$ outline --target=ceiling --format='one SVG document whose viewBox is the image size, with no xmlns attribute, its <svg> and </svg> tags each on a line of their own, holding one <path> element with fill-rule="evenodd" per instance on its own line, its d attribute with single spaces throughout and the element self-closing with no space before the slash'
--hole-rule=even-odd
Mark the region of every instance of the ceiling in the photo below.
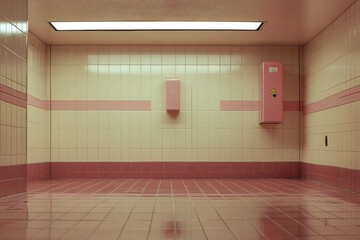
<svg viewBox="0 0 360 240">
<path fill-rule="evenodd" d="M 50 0 L 29 0 L 29 23 L 30 31 L 39 37 L 48 44 L 54 45 L 75 44 L 106 44 L 165 45 L 169 44 L 174 45 L 303 45 L 313 38 L 357 0 L 147 0 Z M 76 32 L 57 32 L 47 23 L 51 21 L 120 21 L 123 20 L 131 20 L 204 21 L 266 21 L 259 32 L 190 31 L 174 31 L 160 32 L 156 31 L 148 32 L 127 31 L 91 32 L 84 31 Z"/>
</svg>

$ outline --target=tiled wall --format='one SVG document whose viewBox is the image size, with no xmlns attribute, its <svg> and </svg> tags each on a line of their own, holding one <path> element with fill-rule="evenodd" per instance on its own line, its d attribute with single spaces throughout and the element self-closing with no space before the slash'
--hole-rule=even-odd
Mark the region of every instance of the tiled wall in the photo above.
<svg viewBox="0 0 360 240">
<path fill-rule="evenodd" d="M 303 173 L 305 177 L 320 180 L 340 187 L 354 190 L 356 186 L 355 182 L 360 181 L 360 174 L 357 173 L 360 168 L 360 94 L 360 1 L 357 2 L 303 48 L 304 58 L 304 99 L 305 107 L 303 123 L 304 139 L 302 143 L 301 160 L 304 164 Z M 325 146 L 325 136 L 328 136 L 328 146 Z"/>
<path fill-rule="evenodd" d="M 27 113 L 28 125 L 27 158 L 28 180 L 46 179 L 50 177 L 50 107 L 49 101 L 50 93 L 50 49 L 41 40 L 31 33 L 29 33 L 28 64 L 28 106 Z"/>
<path fill-rule="evenodd" d="M 26 76 L 27 66 L 27 0 L 5 0 L 0 2 L 0 197 L 2 197 L 21 192 L 26 191 L 26 102 L 27 80 Z"/>
<path fill-rule="evenodd" d="M 222 164 L 237 163 L 250 163 L 253 172 L 268 171 L 267 175 L 274 176 L 273 171 L 289 168 L 286 164 L 291 163 L 297 164 L 299 160 L 299 47 L 213 46 L 51 46 L 51 160 L 55 167 L 52 169 L 53 177 L 70 176 L 86 176 L 86 169 L 97 171 L 101 169 L 132 169 L 140 176 L 145 171 L 151 171 L 161 178 L 168 168 L 163 165 L 171 163 L 173 171 L 178 167 L 186 172 L 185 162 L 192 169 L 208 171 L 208 162 L 219 163 L 213 171 L 220 171 Z M 258 125 L 258 74 L 261 61 L 283 61 L 286 109 L 284 123 L 277 125 Z M 181 82 L 181 113 L 176 117 L 170 116 L 165 109 L 165 82 L 167 78 L 178 78 Z M 229 109 L 221 105 L 231 102 L 238 107 Z M 250 168 L 243 165 L 232 169 L 238 171 Z M 125 164 L 116 168 L 108 162 Z M 294 170 L 294 166 L 290 164 L 290 170 Z M 264 176 L 259 173 L 257 177 Z"/>
</svg>

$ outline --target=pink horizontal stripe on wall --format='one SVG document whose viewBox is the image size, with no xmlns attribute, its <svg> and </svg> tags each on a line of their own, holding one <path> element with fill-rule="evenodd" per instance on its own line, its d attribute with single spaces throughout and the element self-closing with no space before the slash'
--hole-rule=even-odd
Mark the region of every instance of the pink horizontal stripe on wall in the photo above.
<svg viewBox="0 0 360 240">
<path fill-rule="evenodd" d="M 28 96 L 27 100 L 28 104 L 28 105 L 39 108 L 45 110 L 50 110 L 50 101 L 48 100 L 42 100 L 33 96 L 29 95 Z"/>
<path fill-rule="evenodd" d="M 259 111 L 259 101 L 235 101 L 237 100 L 232 101 L 228 101 L 224 100 L 226 101 L 220 101 L 220 110 L 223 111 Z"/>
<path fill-rule="evenodd" d="M 51 100 L 51 110 L 81 111 L 94 110 L 100 111 L 104 110 L 106 111 L 110 110 L 117 111 L 151 111 L 151 101 L 146 101 L 128 100 L 130 101 L 122 100 Z"/>
<path fill-rule="evenodd" d="M 301 101 L 284 101 L 284 106 L 283 104 L 284 111 L 303 111 L 303 102 Z"/>
<path fill-rule="evenodd" d="M 223 111 L 259 111 L 260 109 L 260 102 L 258 101 L 248 101 L 228 100 L 223 100 L 225 101 L 220 101 L 220 110 Z M 301 102 L 299 101 L 284 101 L 284 111 L 301 111 Z"/>
<path fill-rule="evenodd" d="M 319 101 L 308 104 L 304 106 L 304 114 L 309 114 L 320 111 L 336 107 L 354 102 L 359 101 L 360 99 L 360 86 L 356 86 L 337 93 L 327 97 Z"/>
<path fill-rule="evenodd" d="M 127 101 L 105 100 L 51 100 L 53 101 L 46 100 L 42 100 L 33 96 L 28 95 L 28 105 L 39 108 L 45 110 L 56 110 L 79 111 L 87 111 L 92 110 L 99 111 L 103 110 L 126 111 L 151 111 L 151 101 Z"/>
<path fill-rule="evenodd" d="M 20 99 L 25 100 L 27 99 L 27 94 L 14 89 L 9 87 L 2 84 L 0 84 L 0 92 L 2 92 L 12 96 Z"/>
<path fill-rule="evenodd" d="M 0 84 L 0 100 L 3 101 L 7 102 L 14 105 L 21 107 L 26 108 L 27 104 L 26 98 L 27 100 L 26 94 L 11 88 L 2 84 Z"/>
</svg>

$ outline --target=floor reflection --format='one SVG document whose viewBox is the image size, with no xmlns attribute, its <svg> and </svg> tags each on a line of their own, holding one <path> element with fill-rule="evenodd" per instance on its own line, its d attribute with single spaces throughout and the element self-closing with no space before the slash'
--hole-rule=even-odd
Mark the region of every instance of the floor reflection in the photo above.
<svg viewBox="0 0 360 240">
<path fill-rule="evenodd" d="M 337 191 L 336 189 L 315 183 L 298 180 L 282 180 L 278 179 L 262 180 L 217 179 L 178 180 L 98 180 L 56 180 L 31 183 L 28 188 L 28 194 L 22 194 L 0 200 L 0 239 L 109 239 L 166 239 L 281 239 L 360 239 L 360 210 L 359 199 L 355 193 Z"/>
</svg>

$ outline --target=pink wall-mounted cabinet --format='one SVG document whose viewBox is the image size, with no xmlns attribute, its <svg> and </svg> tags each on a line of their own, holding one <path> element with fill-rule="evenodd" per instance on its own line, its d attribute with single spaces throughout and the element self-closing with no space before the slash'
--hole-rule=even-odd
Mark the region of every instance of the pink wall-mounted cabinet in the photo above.
<svg viewBox="0 0 360 240">
<path fill-rule="evenodd" d="M 166 82 L 166 108 L 167 112 L 179 112 L 180 110 L 180 80 L 178 79 L 167 79 Z"/>
<path fill-rule="evenodd" d="M 283 120 L 283 69 L 282 63 L 278 62 L 272 62 L 263 62 L 260 67 L 260 115 L 260 124 L 275 123 L 281 123 Z"/>
</svg>

